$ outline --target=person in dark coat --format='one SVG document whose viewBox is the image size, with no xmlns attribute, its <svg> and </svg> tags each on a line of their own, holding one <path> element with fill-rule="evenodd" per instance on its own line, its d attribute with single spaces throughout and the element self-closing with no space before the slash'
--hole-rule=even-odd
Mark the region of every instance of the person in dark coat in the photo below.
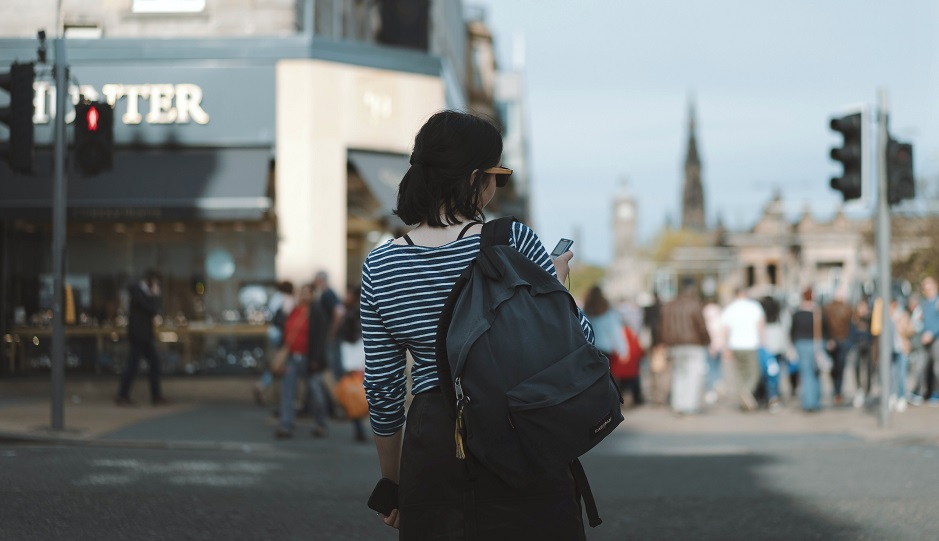
<svg viewBox="0 0 939 541">
<path fill-rule="evenodd" d="M 131 387 L 138 371 L 141 357 L 146 358 L 149 366 L 149 380 L 151 401 L 154 406 L 167 403 L 160 390 L 160 359 L 155 348 L 154 318 L 157 314 L 161 305 L 160 274 L 153 270 L 148 270 L 145 274 L 144 279 L 128 287 L 130 302 L 127 332 L 129 345 L 129 354 L 126 368 L 121 378 L 119 393 L 115 400 L 118 405 L 133 405 L 130 396 Z"/>
</svg>

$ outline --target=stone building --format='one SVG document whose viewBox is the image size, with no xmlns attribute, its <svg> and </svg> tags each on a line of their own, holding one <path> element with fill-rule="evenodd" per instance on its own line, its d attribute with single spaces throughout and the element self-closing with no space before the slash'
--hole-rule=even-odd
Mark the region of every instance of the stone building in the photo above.
<svg viewBox="0 0 939 541">
<path fill-rule="evenodd" d="M 637 299 L 656 291 L 664 300 L 672 297 L 682 276 L 694 276 L 703 295 L 728 303 L 737 287 L 747 288 L 754 296 L 771 295 L 792 300 L 803 288 L 811 287 L 817 296 L 827 300 L 841 288 L 853 299 L 872 291 L 876 260 L 873 219 L 864 217 L 849 216 L 839 207 L 830 219 L 824 220 L 813 215 L 807 207 L 800 213 L 788 212 L 783 194 L 779 191 L 768 201 L 753 227 L 745 230 L 728 230 L 719 222 L 709 229 L 705 219 L 701 160 L 698 150 L 694 108 L 692 104 L 689 108 L 688 135 L 684 166 L 681 228 L 664 227 L 651 245 L 641 246 L 635 238 L 635 218 L 642 205 L 626 190 L 620 190 L 613 203 L 614 259 L 608 270 L 607 285 L 610 294 L 616 298 Z M 928 239 L 909 233 L 923 223 L 922 218 L 893 216 L 892 259 L 903 260 L 916 250 L 928 248 Z"/>
</svg>

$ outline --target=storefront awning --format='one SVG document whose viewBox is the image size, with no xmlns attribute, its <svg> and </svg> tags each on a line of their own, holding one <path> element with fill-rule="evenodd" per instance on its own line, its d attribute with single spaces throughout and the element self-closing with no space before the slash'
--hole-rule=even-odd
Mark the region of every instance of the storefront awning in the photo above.
<svg viewBox="0 0 939 541">
<path fill-rule="evenodd" d="M 181 220 L 192 219 L 215 220 L 259 220 L 273 205 L 267 193 L 271 153 L 268 148 L 249 148 L 195 149 L 180 149 L 116 150 L 112 170 L 88 177 L 69 171 L 67 185 L 68 211 L 70 218 L 82 220 Z M 53 169 L 52 152 L 37 151 L 34 162 L 36 171 L 33 175 L 15 175 L 4 164 L 0 164 L 0 217 L 50 220 L 53 189 Z"/>
<path fill-rule="evenodd" d="M 348 159 L 359 173 L 369 190 L 379 203 L 381 211 L 381 217 L 387 220 L 389 225 L 396 228 L 404 225 L 397 217 L 393 216 L 392 211 L 397 205 L 397 193 L 400 182 L 410 167 L 409 157 L 405 155 L 381 152 L 354 150 L 348 150 Z"/>
</svg>

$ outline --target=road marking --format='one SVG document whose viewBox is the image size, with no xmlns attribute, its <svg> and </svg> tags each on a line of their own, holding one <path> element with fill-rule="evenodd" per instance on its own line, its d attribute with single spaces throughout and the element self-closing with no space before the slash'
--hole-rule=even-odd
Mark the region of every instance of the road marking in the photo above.
<svg viewBox="0 0 939 541">
<path fill-rule="evenodd" d="M 75 484 L 85 486 L 106 486 L 125 485 L 142 481 L 146 482 L 148 477 L 159 477 L 174 485 L 194 485 L 212 487 L 248 487 L 257 484 L 270 472 L 282 468 L 278 464 L 267 462 L 238 461 L 226 462 L 202 460 L 188 461 L 179 460 L 165 463 L 131 459 L 96 459 L 89 462 L 92 468 L 113 471 L 90 473 L 75 481 Z"/>
</svg>

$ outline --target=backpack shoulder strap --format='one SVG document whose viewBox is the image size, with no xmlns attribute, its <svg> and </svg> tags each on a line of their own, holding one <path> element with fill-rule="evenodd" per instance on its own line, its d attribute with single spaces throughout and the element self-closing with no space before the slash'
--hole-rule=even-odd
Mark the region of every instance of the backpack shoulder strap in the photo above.
<svg viewBox="0 0 939 541">
<path fill-rule="evenodd" d="M 582 464 L 579 459 L 575 459 L 570 465 L 570 469 L 573 477 L 578 498 L 583 500 L 584 505 L 590 527 L 596 527 L 602 524 L 602 520 L 599 516 L 597 506 L 594 498 Z"/>
<path fill-rule="evenodd" d="M 481 235 L 481 248 L 499 245 L 508 245 L 511 237 L 512 224 L 517 221 L 515 217 L 509 216 L 490 221 L 483 224 Z"/>
</svg>

